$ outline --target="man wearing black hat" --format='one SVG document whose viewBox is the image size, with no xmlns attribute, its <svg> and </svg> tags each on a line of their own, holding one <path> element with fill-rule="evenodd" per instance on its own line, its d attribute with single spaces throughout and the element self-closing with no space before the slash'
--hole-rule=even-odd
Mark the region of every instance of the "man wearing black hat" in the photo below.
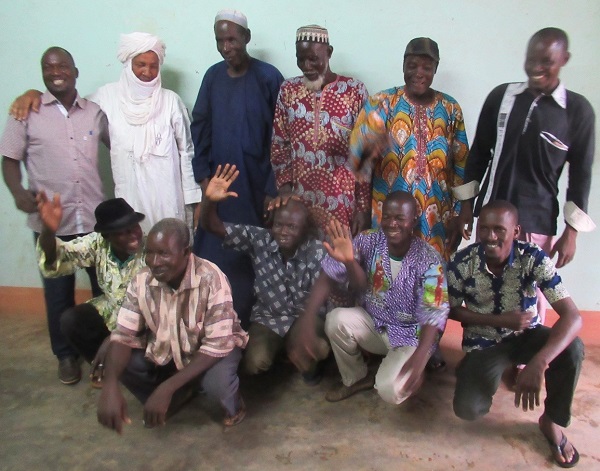
<svg viewBox="0 0 600 471">
<path fill-rule="evenodd" d="M 101 387 L 103 360 L 108 342 L 109 335 L 116 325 L 116 314 L 124 298 L 127 287 L 133 276 L 144 266 L 143 233 L 139 224 L 145 216 L 137 212 L 122 198 L 110 199 L 99 204 L 95 211 L 96 223 L 94 232 L 67 242 L 62 241 L 55 235 L 62 219 L 63 210 L 59 195 L 55 194 L 53 200 L 49 200 L 45 192 L 41 191 L 37 197 L 38 210 L 43 226 L 37 245 L 39 267 L 44 277 L 55 277 L 74 274 L 77 269 L 95 266 L 99 285 L 104 293 L 83 304 L 77 305 L 63 312 L 60 320 L 61 330 L 68 341 L 77 352 L 93 365 L 92 378 L 92 386 Z M 76 380 L 71 384 L 77 383 L 82 375 L 77 362 Z"/>
</svg>

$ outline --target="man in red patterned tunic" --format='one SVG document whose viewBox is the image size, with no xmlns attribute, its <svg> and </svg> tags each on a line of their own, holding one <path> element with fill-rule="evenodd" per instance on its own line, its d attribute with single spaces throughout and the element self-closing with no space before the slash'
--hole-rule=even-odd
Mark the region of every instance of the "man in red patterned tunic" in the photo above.
<svg viewBox="0 0 600 471">
<path fill-rule="evenodd" d="M 356 118 L 369 94 L 361 81 L 333 73 L 328 65 L 334 48 L 329 43 L 328 30 L 316 25 L 298 28 L 296 36 L 296 50 L 297 64 L 303 75 L 284 81 L 279 92 L 275 113 L 271 157 L 280 196 L 284 197 L 292 193 L 299 195 L 309 207 L 312 216 L 322 235 L 332 218 L 352 228 L 353 235 L 369 227 L 370 189 L 368 184 L 357 184 L 354 175 L 346 166 L 350 134 Z"/>
</svg>

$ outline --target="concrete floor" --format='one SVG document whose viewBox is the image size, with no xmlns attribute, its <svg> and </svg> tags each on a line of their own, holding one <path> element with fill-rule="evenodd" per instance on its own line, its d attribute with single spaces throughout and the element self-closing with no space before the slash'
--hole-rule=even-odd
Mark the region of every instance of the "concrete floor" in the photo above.
<svg viewBox="0 0 600 471">
<path fill-rule="evenodd" d="M 145 429 L 141 422 L 142 406 L 127 393 L 132 421 L 121 436 L 102 428 L 96 421 L 96 402 L 98 394 L 85 379 L 75 386 L 61 386 L 56 377 L 56 360 L 51 356 L 44 318 L 39 314 L 7 313 L 0 312 L 0 470 L 276 470 L 521 470 L 558 469 L 551 460 L 548 445 L 537 429 L 538 412 L 525 413 L 514 408 L 512 394 L 503 388 L 498 392 L 491 413 L 480 422 L 466 423 L 454 417 L 451 407 L 454 382 L 453 369 L 460 356 L 460 327 L 452 322 L 441 345 L 450 365 L 447 371 L 429 376 L 419 394 L 399 407 L 388 406 L 372 391 L 361 393 L 341 403 L 331 404 L 324 401 L 324 394 L 338 378 L 334 364 L 330 365 L 328 376 L 316 387 L 305 386 L 297 374 L 282 366 L 267 376 L 242 380 L 242 390 L 249 408 L 246 420 L 234 429 L 222 430 L 219 409 L 201 397 L 196 398 L 160 429 Z M 583 336 L 587 349 L 583 372 L 576 395 L 573 422 L 567 433 L 582 455 L 578 470 L 600 470 L 599 426 L 600 420 L 600 336 L 596 333 Z M 596 315 L 587 316 L 588 327 Z"/>
</svg>

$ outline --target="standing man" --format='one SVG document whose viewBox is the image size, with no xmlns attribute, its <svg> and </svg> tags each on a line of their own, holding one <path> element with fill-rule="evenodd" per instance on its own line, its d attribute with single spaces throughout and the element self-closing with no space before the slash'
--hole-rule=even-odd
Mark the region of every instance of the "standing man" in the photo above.
<svg viewBox="0 0 600 471">
<path fill-rule="evenodd" d="M 578 310 L 563 284 L 550 258 L 536 245 L 519 240 L 518 210 L 505 200 L 496 200 L 481 208 L 477 229 L 479 242 L 456 253 L 448 265 L 448 287 L 451 309 L 450 318 L 463 323 L 463 349 L 467 352 L 456 371 L 457 379 L 454 400 L 454 410 L 457 416 L 466 420 L 474 420 L 488 413 L 504 370 L 511 365 L 521 364 L 525 366 L 516 379 L 515 406 L 527 411 L 540 406 L 540 391 L 545 378 L 546 394 L 543 412 L 539 419 L 539 429 L 548 441 L 555 461 L 561 467 L 572 467 L 579 461 L 579 454 L 563 433 L 562 428 L 570 425 L 571 407 L 584 353 L 583 343 L 576 336 L 581 327 L 582 321 Z M 537 311 L 536 298 L 540 289 L 560 318 L 551 328 L 541 325 Z"/>
<path fill-rule="evenodd" d="M 230 189 L 238 194 L 239 198 L 226 201 L 219 205 L 218 214 L 221 219 L 232 223 L 263 226 L 265 200 L 275 196 L 276 192 L 270 160 L 270 146 L 274 110 L 278 91 L 283 78 L 279 71 L 271 65 L 251 57 L 246 50 L 252 36 L 244 13 L 234 10 L 220 10 L 215 17 L 214 29 L 217 48 L 224 60 L 210 67 L 204 77 L 193 111 L 192 133 L 195 154 L 193 164 L 195 177 L 204 190 L 219 165 L 234 164 L 241 174 Z M 249 321 L 251 308 L 254 303 L 253 290 L 254 275 L 251 261 L 247 255 L 223 248 L 219 238 L 198 227 L 194 243 L 194 253 L 217 264 L 228 277 L 232 287 L 234 307 L 245 327 Z"/>
<path fill-rule="evenodd" d="M 405 85 L 385 90 L 369 98 L 360 114 L 350 140 L 350 165 L 357 173 L 357 178 L 372 183 L 372 227 L 378 227 L 381 223 L 383 203 L 390 192 L 403 191 L 411 193 L 417 201 L 418 221 L 415 227 L 415 233 L 432 246 L 447 260 L 456 249 L 460 241 L 458 222 L 460 203 L 453 189 L 462 184 L 468 146 L 462 110 L 458 102 L 449 95 L 431 88 L 440 60 L 438 44 L 430 38 L 421 37 L 412 39 L 405 49 L 403 67 Z M 433 371 L 444 369 L 445 363 L 438 348 L 427 368 Z"/>
<path fill-rule="evenodd" d="M 102 86 L 88 98 L 99 105 L 108 118 L 111 143 L 111 164 L 115 196 L 124 198 L 137 211 L 146 215 L 146 219 L 140 223 L 146 234 L 153 224 L 166 217 L 174 217 L 186 221 L 192 230 L 194 207 L 201 199 L 201 187 L 195 182 L 192 168 L 193 146 L 190 131 L 190 122 L 187 110 L 180 97 L 172 91 L 162 87 L 160 70 L 164 61 L 166 45 L 156 36 L 142 31 L 121 35 L 117 57 L 123 65 L 119 81 Z M 26 118 L 30 107 L 36 112 L 39 108 L 39 91 L 31 90 L 16 100 L 11 108 L 11 114 L 20 119 Z"/>
<path fill-rule="evenodd" d="M 17 208 L 28 213 L 28 227 L 33 229 L 36 241 L 42 230 L 42 223 L 37 211 L 36 194 L 43 190 L 52 198 L 59 192 L 63 207 L 62 220 L 55 233 L 64 242 L 93 231 L 95 219 L 93 210 L 104 200 L 101 180 L 98 170 L 98 146 L 100 141 L 109 146 L 106 117 L 96 104 L 81 98 L 75 88 L 78 70 L 70 53 L 61 47 L 51 47 L 43 54 L 41 62 L 43 79 L 47 90 L 42 95 L 39 113 L 33 113 L 23 122 L 9 117 L 0 144 L 0 152 L 3 156 L 2 167 L 4 179 L 15 201 Z M 58 375 L 62 384 L 75 384 L 80 380 L 81 374 L 76 352 L 68 343 L 60 329 L 60 316 L 66 310 L 74 306 L 75 277 L 71 275 L 52 279 L 43 279 L 44 292 L 52 351 L 59 361 Z M 94 296 L 101 295 L 93 266 L 87 269 Z M 29 188 L 25 189 L 22 184 L 21 162 L 26 164 Z"/>
<path fill-rule="evenodd" d="M 124 198 L 136 211 L 146 215 L 141 224 L 146 234 L 154 224 L 164 218 L 173 217 L 185 221 L 192 230 L 194 209 L 201 199 L 201 190 L 194 178 L 192 166 L 193 148 L 188 111 L 180 97 L 174 92 L 162 87 L 161 70 L 164 61 L 166 47 L 163 41 L 155 35 L 143 32 L 121 34 L 117 55 L 123 66 L 119 81 L 102 86 L 88 98 L 99 104 L 108 117 L 111 142 L 111 164 L 116 196 Z"/>
<path fill-rule="evenodd" d="M 129 423 L 126 402 L 118 385 L 119 379 L 144 406 L 144 423 L 147 428 L 165 424 L 168 410 L 174 411 L 188 396 L 189 388 L 193 392 L 201 387 L 209 397 L 219 402 L 225 414 L 223 423 L 226 427 L 241 423 L 247 411 L 239 392 L 239 378 L 236 374 L 242 351 L 248 340 L 248 335 L 241 328 L 237 315 L 233 309 L 229 284 L 225 276 L 215 265 L 192 254 L 190 250 L 190 234 L 184 222 L 169 217 L 156 224 L 148 235 L 146 249 L 146 267 L 133 278 L 117 318 L 117 328 L 113 331 L 105 366 L 104 385 L 98 403 L 98 419 L 101 424 L 120 433 L 124 423 Z"/>
<path fill-rule="evenodd" d="M 544 28 L 533 35 L 528 44 L 524 68 L 529 81 L 499 85 L 489 94 L 482 108 L 473 145 L 465 168 L 465 183 L 461 189 L 463 202 L 460 223 L 464 238 L 470 237 L 474 215 L 478 215 L 481 207 L 490 201 L 501 199 L 509 201 L 520 211 L 521 239 L 536 243 L 552 257 L 558 253 L 556 265 L 559 269 L 574 258 L 578 231 L 591 231 L 595 226 L 586 213 L 590 188 L 594 154 L 595 118 L 592 107 L 584 97 L 566 89 L 559 79 L 560 70 L 569 61 L 568 38 L 565 32 L 557 28 Z M 565 163 L 569 163 L 568 184 L 564 209 L 565 230 L 555 244 L 553 238 L 557 231 L 557 218 L 559 213 L 558 184 Z M 471 198 L 477 197 L 474 210 Z M 540 310 L 542 317 L 545 307 Z"/>
<path fill-rule="evenodd" d="M 468 151 L 468 144 L 461 107 L 454 98 L 431 87 L 440 59 L 438 45 L 431 38 L 413 38 L 406 47 L 403 65 L 404 85 L 385 90 L 369 98 L 359 116 L 350 139 L 350 163 L 360 179 L 372 183 L 372 227 L 378 227 L 381 222 L 383 204 L 388 194 L 394 191 L 407 191 L 416 198 L 418 205 L 418 222 L 416 226 L 416 234 L 430 244 L 447 260 L 458 245 L 461 237 L 457 226 L 460 204 L 452 190 L 463 183 L 463 173 Z"/>
<path fill-rule="evenodd" d="M 286 80 L 282 85 L 279 93 L 275 115 L 271 156 L 279 194 L 283 196 L 292 192 L 300 196 L 310 209 L 311 216 L 323 235 L 332 219 L 352 228 L 353 235 L 369 227 L 368 209 L 369 183 L 357 184 L 353 173 L 347 167 L 349 137 L 359 112 L 368 96 L 365 84 L 353 78 L 337 75 L 331 71 L 329 63 L 333 51 L 327 29 L 317 25 L 309 25 L 298 29 L 296 35 L 296 52 L 297 64 L 303 75 Z"/>
</svg>

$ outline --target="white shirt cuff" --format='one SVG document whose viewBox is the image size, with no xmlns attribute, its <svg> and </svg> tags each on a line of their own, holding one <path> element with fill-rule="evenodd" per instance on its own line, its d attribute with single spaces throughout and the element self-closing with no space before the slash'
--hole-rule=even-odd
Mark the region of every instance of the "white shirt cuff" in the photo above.
<svg viewBox="0 0 600 471">
<path fill-rule="evenodd" d="M 467 200 L 473 198 L 478 195 L 480 190 L 478 181 L 473 180 L 473 181 L 467 183 L 456 187 L 453 187 L 452 190 L 453 195 L 457 200 L 462 201 Z"/>
<path fill-rule="evenodd" d="M 567 201 L 563 207 L 565 221 L 572 227 L 579 232 L 590 232 L 594 230 L 596 226 L 592 219 L 574 203 L 571 201 Z"/>
</svg>

